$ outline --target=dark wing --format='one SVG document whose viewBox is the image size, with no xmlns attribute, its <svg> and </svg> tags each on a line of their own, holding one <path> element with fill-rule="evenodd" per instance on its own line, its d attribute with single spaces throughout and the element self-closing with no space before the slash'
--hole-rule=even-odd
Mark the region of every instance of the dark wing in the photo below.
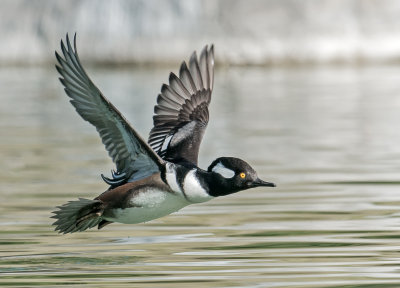
<svg viewBox="0 0 400 288">
<path fill-rule="evenodd" d="M 158 95 L 157 104 L 154 109 L 155 115 L 153 116 L 154 126 L 151 131 L 148 142 L 150 145 L 162 158 L 173 162 L 185 160 L 193 163 L 197 165 L 199 148 L 204 133 L 209 119 L 209 114 L 208 107 L 211 99 L 214 77 L 214 55 L 213 44 L 209 49 L 206 45 L 198 58 L 195 51 L 192 55 L 188 65 L 184 61 L 180 68 L 179 77 L 171 73 L 169 79 L 169 85 L 164 84 L 161 89 L 161 94 Z"/>
<path fill-rule="evenodd" d="M 60 81 L 64 85 L 66 94 L 71 98 L 70 102 L 76 109 L 83 119 L 94 125 L 99 133 L 108 153 L 116 165 L 117 172 L 112 172 L 113 179 L 103 178 L 109 185 L 117 186 L 127 181 L 132 181 L 143 178 L 161 170 L 164 162 L 137 133 L 130 125 L 121 114 L 98 89 L 90 79 L 84 70 L 81 64 L 77 53 L 76 44 L 76 34 L 74 38 L 74 50 L 71 45 L 67 34 L 66 39 L 67 48 L 61 40 L 61 50 L 64 57 L 61 57 L 56 51 L 56 57 L 60 66 L 55 65 L 61 76 Z"/>
</svg>

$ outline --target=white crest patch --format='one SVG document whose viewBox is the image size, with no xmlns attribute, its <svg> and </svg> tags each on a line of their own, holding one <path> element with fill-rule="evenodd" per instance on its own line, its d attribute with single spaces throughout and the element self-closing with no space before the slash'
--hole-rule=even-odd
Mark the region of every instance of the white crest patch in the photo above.
<svg viewBox="0 0 400 288">
<path fill-rule="evenodd" d="M 218 164 L 213 167 L 212 171 L 219 174 L 223 177 L 226 178 L 230 178 L 234 177 L 235 173 L 234 171 L 230 169 L 225 167 L 220 161 Z"/>
</svg>

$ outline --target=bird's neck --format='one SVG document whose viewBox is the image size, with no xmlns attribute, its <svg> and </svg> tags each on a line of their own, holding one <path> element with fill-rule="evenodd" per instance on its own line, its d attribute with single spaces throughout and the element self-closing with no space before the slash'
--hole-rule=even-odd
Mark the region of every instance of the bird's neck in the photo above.
<svg viewBox="0 0 400 288">
<path fill-rule="evenodd" d="M 223 196 L 234 193 L 240 191 L 234 188 L 232 181 L 230 181 L 219 174 L 214 172 L 208 172 L 203 170 L 199 170 L 198 173 L 201 184 L 207 191 L 210 196 L 216 197 Z"/>
<path fill-rule="evenodd" d="M 204 191 L 204 195 L 208 195 L 214 197 L 224 196 L 230 194 L 237 192 L 240 190 L 235 187 L 231 179 L 227 179 L 223 177 L 218 173 L 205 171 L 192 164 L 191 166 L 168 163 L 165 170 L 161 174 L 163 181 L 169 185 L 172 189 L 185 190 L 186 197 L 192 198 L 190 190 L 194 190 L 197 195 L 199 190 Z"/>
</svg>

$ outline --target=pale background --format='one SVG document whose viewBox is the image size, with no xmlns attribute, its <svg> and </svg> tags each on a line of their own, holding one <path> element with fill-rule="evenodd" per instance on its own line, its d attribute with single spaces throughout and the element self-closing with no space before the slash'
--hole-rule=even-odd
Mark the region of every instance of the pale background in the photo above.
<svg viewBox="0 0 400 288">
<path fill-rule="evenodd" d="M 86 61 L 106 63 L 173 63 L 181 60 L 183 55 L 208 43 L 215 43 L 219 63 L 242 64 L 333 63 L 350 63 L 391 62 L 400 60 L 400 1 L 392 0 L 299 0 L 250 0 L 246 1 L 232 0 L 139 0 L 135 1 L 121 0 L 108 1 L 104 0 L 55 1 L 39 0 L 30 1 L 18 0 L 2 0 L 0 4 L 0 64 L 8 63 L 17 64 L 50 62 L 54 60 L 53 53 L 60 39 L 68 32 L 72 34 L 78 32 L 80 54 L 85 56 Z"/>
</svg>

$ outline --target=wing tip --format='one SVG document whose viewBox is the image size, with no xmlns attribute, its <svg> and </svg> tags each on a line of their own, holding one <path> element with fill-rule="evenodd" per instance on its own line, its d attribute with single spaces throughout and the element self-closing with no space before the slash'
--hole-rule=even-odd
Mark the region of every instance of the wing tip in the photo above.
<svg viewBox="0 0 400 288">
<path fill-rule="evenodd" d="M 184 60 L 181 64 L 179 71 L 180 76 L 181 78 L 182 73 L 185 71 L 189 72 L 190 74 L 190 72 L 187 65 L 185 61 Z"/>
<path fill-rule="evenodd" d="M 214 44 L 211 44 L 210 47 L 209 52 L 210 57 L 211 55 L 211 60 L 213 63 L 214 65 Z"/>
<path fill-rule="evenodd" d="M 181 84 L 181 80 L 179 78 L 174 72 L 170 72 L 169 77 L 169 84 L 168 86 L 172 88 L 174 82 L 176 82 L 180 84 Z"/>
<path fill-rule="evenodd" d="M 75 32 L 74 35 L 74 48 L 76 55 L 77 53 L 77 32 Z"/>
<path fill-rule="evenodd" d="M 76 46 L 77 36 L 77 32 L 74 32 L 73 41 L 74 46 L 73 49 L 71 43 L 70 39 L 68 31 L 65 36 L 65 43 L 63 38 L 61 38 L 60 43 L 61 49 L 65 57 L 65 52 L 76 54 L 77 50 L 77 44 Z M 65 44 L 66 44 L 68 48 L 68 49 L 65 48 Z"/>
</svg>

